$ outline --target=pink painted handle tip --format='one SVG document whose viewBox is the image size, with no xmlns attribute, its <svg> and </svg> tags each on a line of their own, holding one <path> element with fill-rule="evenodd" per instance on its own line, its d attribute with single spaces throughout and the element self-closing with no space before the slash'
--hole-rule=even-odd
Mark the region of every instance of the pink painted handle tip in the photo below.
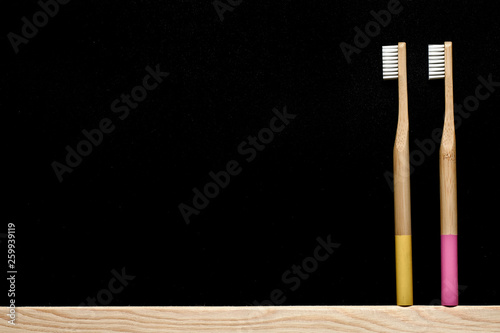
<svg viewBox="0 0 500 333">
<path fill-rule="evenodd" d="M 458 305 L 458 272 L 457 249 L 457 235 L 441 235 L 441 297 L 442 305 L 449 306 L 454 306 Z"/>
</svg>

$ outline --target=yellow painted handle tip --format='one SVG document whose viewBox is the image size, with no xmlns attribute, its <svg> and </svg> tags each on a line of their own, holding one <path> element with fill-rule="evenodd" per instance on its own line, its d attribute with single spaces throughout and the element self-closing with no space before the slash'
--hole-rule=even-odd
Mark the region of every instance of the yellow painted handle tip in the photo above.
<svg viewBox="0 0 500 333">
<path fill-rule="evenodd" d="M 402 306 L 408 306 L 413 305 L 413 292 L 412 269 L 412 250 L 411 235 L 395 235 L 396 251 L 396 281 L 397 301 L 397 305 Z"/>
</svg>

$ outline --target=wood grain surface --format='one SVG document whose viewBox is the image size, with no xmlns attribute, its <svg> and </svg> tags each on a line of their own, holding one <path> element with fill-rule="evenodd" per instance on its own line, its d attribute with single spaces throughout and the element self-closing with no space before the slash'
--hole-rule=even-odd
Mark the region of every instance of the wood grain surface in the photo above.
<svg viewBox="0 0 500 333">
<path fill-rule="evenodd" d="M 194 332 L 301 332 L 392 332 L 396 333 L 407 332 L 500 332 L 500 306 L 460 306 L 452 308 L 437 306 L 415 306 L 406 308 L 394 306 L 324 306 L 238 307 L 134 307 L 24 307 L 16 308 L 17 324 L 13 326 L 7 323 L 6 314 L 0 322 L 0 332 L 93 332 L 97 333 L 136 332 L 177 332 L 181 333 Z M 2 306 L 2 313 L 7 314 L 7 308 Z"/>
</svg>

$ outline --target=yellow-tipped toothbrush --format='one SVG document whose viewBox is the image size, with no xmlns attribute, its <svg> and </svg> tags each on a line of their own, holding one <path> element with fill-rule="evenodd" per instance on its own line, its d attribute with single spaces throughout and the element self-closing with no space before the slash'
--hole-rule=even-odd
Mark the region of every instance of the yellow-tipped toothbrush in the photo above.
<svg viewBox="0 0 500 333">
<path fill-rule="evenodd" d="M 395 227 L 396 278 L 397 305 L 402 306 L 408 306 L 413 305 L 412 257 L 411 226 L 410 181 L 409 138 L 408 103 L 406 58 L 406 43 L 400 41 L 398 45 L 382 46 L 383 72 L 383 80 L 398 79 L 399 112 L 396 136 L 393 153 L 394 195 Z"/>
</svg>

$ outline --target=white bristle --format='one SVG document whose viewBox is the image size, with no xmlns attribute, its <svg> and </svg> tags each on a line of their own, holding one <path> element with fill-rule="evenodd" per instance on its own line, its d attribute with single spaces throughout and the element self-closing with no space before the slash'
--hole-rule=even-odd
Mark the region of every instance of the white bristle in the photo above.
<svg viewBox="0 0 500 333">
<path fill-rule="evenodd" d="M 383 80 L 395 79 L 399 78 L 398 77 L 398 45 L 390 45 L 388 46 L 382 46 L 382 50 L 383 72 Z"/>
<path fill-rule="evenodd" d="M 444 54 L 445 51 L 444 44 L 436 44 L 434 45 L 428 45 L 429 70 L 429 80 L 436 79 L 441 79 L 445 77 L 445 73 Z"/>
</svg>

